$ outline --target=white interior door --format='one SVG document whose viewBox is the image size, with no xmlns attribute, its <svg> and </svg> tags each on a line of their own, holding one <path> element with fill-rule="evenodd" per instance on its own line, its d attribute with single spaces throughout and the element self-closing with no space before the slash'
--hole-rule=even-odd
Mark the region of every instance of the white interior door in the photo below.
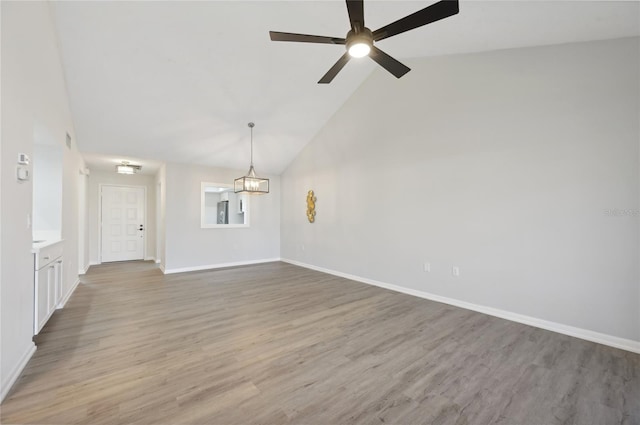
<svg viewBox="0 0 640 425">
<path fill-rule="evenodd" d="M 101 217 L 102 221 L 101 230 L 101 261 L 106 262 L 135 260 L 140 260 L 144 258 L 144 250 L 145 232 L 144 227 L 145 191 L 144 187 L 103 186 L 101 194 Z"/>
</svg>

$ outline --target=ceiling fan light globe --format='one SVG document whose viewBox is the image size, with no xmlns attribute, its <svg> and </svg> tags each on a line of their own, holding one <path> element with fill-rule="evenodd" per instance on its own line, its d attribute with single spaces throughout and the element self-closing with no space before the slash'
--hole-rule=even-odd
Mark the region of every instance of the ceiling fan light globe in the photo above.
<svg viewBox="0 0 640 425">
<path fill-rule="evenodd" d="M 349 48 L 348 51 L 351 57 L 358 58 L 360 58 L 366 56 L 370 53 L 371 49 L 369 44 L 362 42 L 352 44 Z"/>
</svg>

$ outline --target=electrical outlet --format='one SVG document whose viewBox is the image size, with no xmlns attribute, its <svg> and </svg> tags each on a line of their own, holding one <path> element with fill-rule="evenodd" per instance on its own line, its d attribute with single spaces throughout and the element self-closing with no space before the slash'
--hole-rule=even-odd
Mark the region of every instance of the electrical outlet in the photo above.
<svg viewBox="0 0 640 425">
<path fill-rule="evenodd" d="M 29 181 L 30 179 L 31 174 L 28 168 L 21 166 L 17 166 L 16 171 L 16 177 L 18 182 L 20 182 Z"/>
<path fill-rule="evenodd" d="M 429 262 L 424 262 L 423 267 L 423 271 L 426 272 L 431 272 L 431 266 Z"/>
<path fill-rule="evenodd" d="M 452 275 L 455 277 L 459 277 L 460 275 L 460 268 L 457 266 L 453 266 L 452 269 Z"/>
<path fill-rule="evenodd" d="M 305 251 L 305 245 L 303 244 L 301 244 L 301 250 L 304 251 Z"/>
</svg>

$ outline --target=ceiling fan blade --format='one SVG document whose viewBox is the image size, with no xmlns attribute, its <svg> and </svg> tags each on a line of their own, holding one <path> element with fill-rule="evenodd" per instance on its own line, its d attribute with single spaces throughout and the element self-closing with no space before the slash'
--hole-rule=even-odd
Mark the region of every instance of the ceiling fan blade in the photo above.
<svg viewBox="0 0 640 425">
<path fill-rule="evenodd" d="M 422 26 L 448 17 L 457 14 L 459 10 L 458 0 L 442 0 L 421 10 L 396 21 L 381 28 L 373 32 L 373 40 L 378 41 Z"/>
<path fill-rule="evenodd" d="M 346 52 L 331 68 L 318 82 L 318 84 L 327 84 L 331 82 L 338 73 L 346 64 L 350 60 L 350 56 L 348 52 Z"/>
<path fill-rule="evenodd" d="M 399 78 L 406 74 L 411 69 L 406 66 L 392 57 L 385 53 L 381 50 L 374 46 L 373 46 L 369 55 L 372 59 L 396 77 Z"/>
<path fill-rule="evenodd" d="M 311 43 L 331 44 L 335 44 L 344 45 L 346 41 L 344 38 L 301 34 L 280 32 L 270 31 L 269 33 L 272 41 L 304 42 Z"/>
<path fill-rule="evenodd" d="M 364 20 L 364 11 L 363 0 L 346 0 L 347 7 L 352 30 L 357 33 L 361 31 L 365 27 Z"/>
</svg>

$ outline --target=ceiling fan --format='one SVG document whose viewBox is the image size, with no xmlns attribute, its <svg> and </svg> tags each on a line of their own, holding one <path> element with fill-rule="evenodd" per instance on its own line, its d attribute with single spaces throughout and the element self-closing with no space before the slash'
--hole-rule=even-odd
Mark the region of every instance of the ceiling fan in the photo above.
<svg viewBox="0 0 640 425">
<path fill-rule="evenodd" d="M 346 0 L 351 28 L 345 38 L 290 33 L 270 31 L 270 37 L 272 41 L 285 41 L 345 45 L 347 51 L 317 83 L 326 84 L 331 82 L 340 70 L 344 67 L 351 57 L 360 58 L 368 55 L 381 66 L 398 78 L 410 71 L 408 67 L 393 58 L 374 46 L 374 43 L 390 37 L 454 15 L 459 12 L 458 0 L 442 0 L 423 9 L 376 30 L 372 31 L 365 26 L 363 0 Z"/>
</svg>

